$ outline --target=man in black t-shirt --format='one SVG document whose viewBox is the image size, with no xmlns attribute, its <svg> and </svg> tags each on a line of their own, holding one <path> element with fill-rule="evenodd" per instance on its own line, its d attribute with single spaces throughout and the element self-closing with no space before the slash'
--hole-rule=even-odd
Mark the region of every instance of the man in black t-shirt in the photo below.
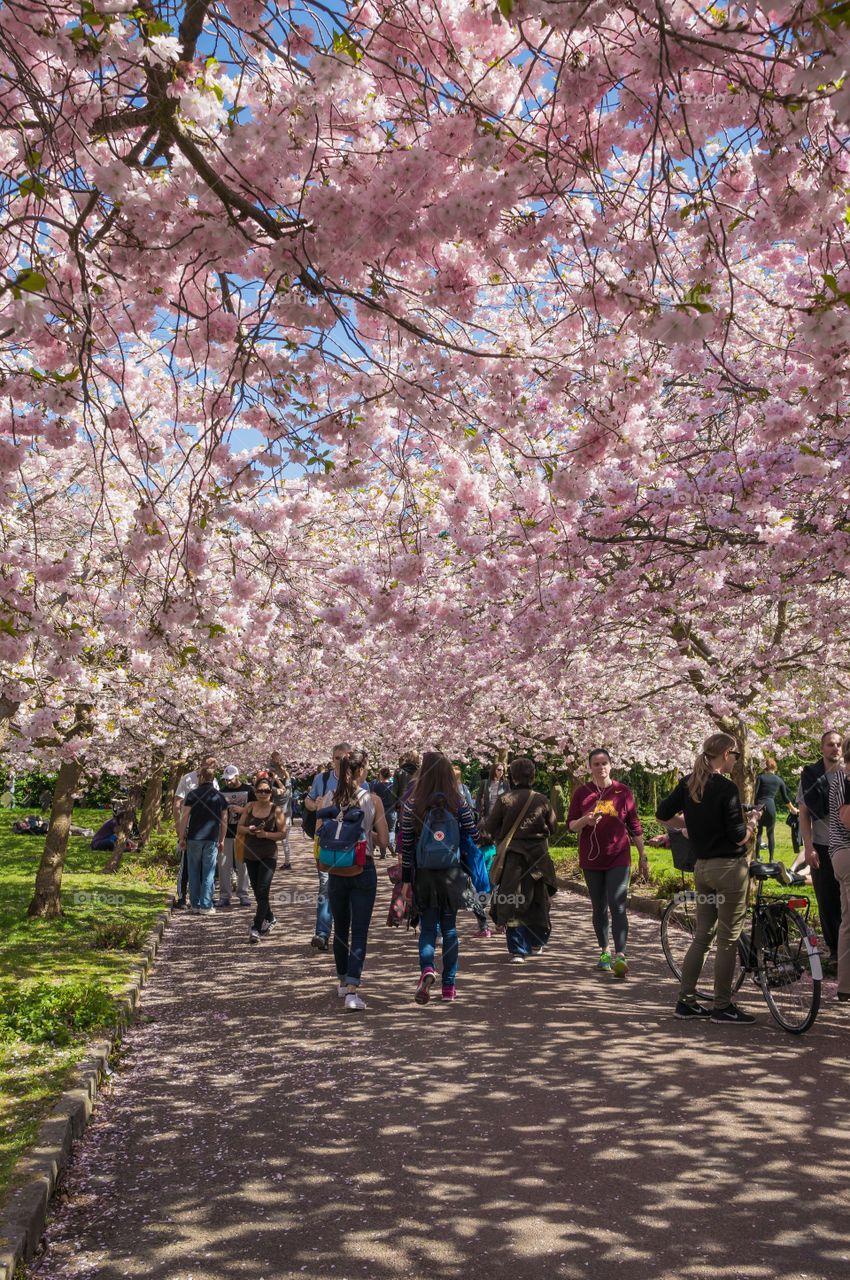
<svg viewBox="0 0 850 1280">
<path fill-rule="evenodd" d="M 185 796 L 180 815 L 178 833 L 180 845 L 186 852 L 191 910 L 197 914 L 214 914 L 212 898 L 217 852 L 221 851 L 227 828 L 228 804 L 216 786 L 212 766 L 203 766 L 198 773 L 198 785 Z"/>
<path fill-rule="evenodd" d="M 228 802 L 228 822 L 226 835 L 219 856 L 219 906 L 227 910 L 231 905 L 231 892 L 236 830 L 239 819 L 246 805 L 255 798 L 253 789 L 247 781 L 243 781 L 236 766 L 230 764 L 224 769 L 220 792 Z M 244 862 L 236 862 L 235 866 L 237 882 L 236 889 L 240 906 L 250 906 L 250 886 Z"/>
</svg>

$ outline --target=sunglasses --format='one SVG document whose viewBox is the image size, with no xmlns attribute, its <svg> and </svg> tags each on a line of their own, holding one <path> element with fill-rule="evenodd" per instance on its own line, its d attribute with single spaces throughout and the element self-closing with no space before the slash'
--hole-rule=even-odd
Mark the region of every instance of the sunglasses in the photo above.
<svg viewBox="0 0 850 1280">
<path fill-rule="evenodd" d="M 271 794 L 270 788 L 255 788 L 255 794 L 259 795 L 266 794 Z"/>
<path fill-rule="evenodd" d="M 742 754 L 740 750 L 731 750 L 726 754 L 730 754 L 739 759 Z"/>
</svg>

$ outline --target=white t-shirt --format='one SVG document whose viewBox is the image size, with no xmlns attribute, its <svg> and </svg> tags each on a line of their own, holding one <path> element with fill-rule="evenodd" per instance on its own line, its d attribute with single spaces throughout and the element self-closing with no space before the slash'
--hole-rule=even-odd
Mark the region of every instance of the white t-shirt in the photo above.
<svg viewBox="0 0 850 1280">
<path fill-rule="evenodd" d="M 175 794 L 175 798 L 183 801 L 186 797 L 198 784 L 198 775 L 197 770 L 193 770 L 182 776 L 176 787 Z M 217 780 L 213 778 L 213 785 L 216 790 L 220 788 Z"/>
</svg>

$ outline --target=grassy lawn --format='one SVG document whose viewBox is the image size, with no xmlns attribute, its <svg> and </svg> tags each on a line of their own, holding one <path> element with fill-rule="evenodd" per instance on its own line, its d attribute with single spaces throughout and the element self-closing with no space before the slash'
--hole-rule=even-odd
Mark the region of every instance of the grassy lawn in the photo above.
<svg viewBox="0 0 850 1280">
<path fill-rule="evenodd" d="M 633 885 L 635 892 L 666 899 L 681 889 L 681 874 L 674 868 L 669 850 L 646 846 L 650 869 L 650 884 L 646 886 Z M 570 844 L 551 848 L 551 853 L 558 869 L 565 874 L 580 878 L 577 839 Z M 776 823 L 776 846 L 775 859 L 790 867 L 794 860 L 790 830 L 781 818 Z M 816 927 L 820 923 L 813 888 L 809 885 L 793 889 L 794 896 L 807 896 L 811 904 L 809 918 Z M 650 837 L 660 830 L 660 824 L 648 815 L 641 814 L 641 820 L 646 837 Z M 787 893 L 786 889 L 775 881 L 766 881 L 764 887 L 764 892 L 771 895 Z M 693 886 L 693 879 L 688 875 L 685 880 L 689 888 Z M 765 848 L 761 853 L 762 860 L 768 860 L 768 853 Z"/>
<path fill-rule="evenodd" d="M 101 871 L 109 853 L 91 851 L 85 838 L 71 837 L 62 891 L 63 917 L 54 921 L 32 920 L 26 914 L 45 837 L 13 835 L 10 825 L 26 810 L 0 811 L 0 1199 L 7 1190 L 14 1162 L 33 1140 L 39 1123 L 64 1085 L 75 1063 L 84 1056 L 89 1038 L 109 1026 L 113 1015 L 112 997 L 123 987 L 136 954 L 164 904 L 173 879 L 166 862 L 173 837 L 154 837 L 143 863 L 129 854 L 121 872 L 112 876 Z M 103 810 L 76 809 L 74 823 L 97 829 L 109 814 Z"/>
</svg>

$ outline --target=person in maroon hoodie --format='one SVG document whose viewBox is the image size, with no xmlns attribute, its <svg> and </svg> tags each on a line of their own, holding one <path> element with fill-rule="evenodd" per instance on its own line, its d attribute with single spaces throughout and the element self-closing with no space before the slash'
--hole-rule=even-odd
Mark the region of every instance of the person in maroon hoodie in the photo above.
<svg viewBox="0 0 850 1280">
<path fill-rule="evenodd" d="M 631 842 L 638 846 L 640 875 L 648 875 L 648 864 L 643 844 L 642 831 L 633 794 L 628 786 L 611 778 L 611 757 L 607 750 L 600 748 L 589 752 L 590 782 L 574 789 L 568 815 L 568 828 L 579 835 L 579 861 L 591 898 L 593 926 L 602 952 L 596 967 L 623 979 L 628 973 L 626 950 L 628 932 L 627 902 L 631 868 Z M 609 946 L 609 914 L 615 954 L 612 958 Z"/>
</svg>

